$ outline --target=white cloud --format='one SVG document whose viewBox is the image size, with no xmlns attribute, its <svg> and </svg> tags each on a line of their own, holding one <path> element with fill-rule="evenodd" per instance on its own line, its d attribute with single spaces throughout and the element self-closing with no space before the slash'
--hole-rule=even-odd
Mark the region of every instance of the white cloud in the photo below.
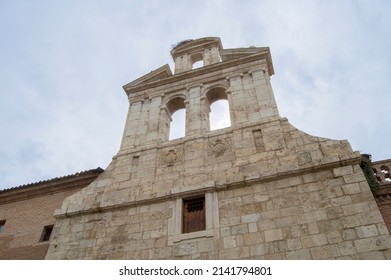
<svg viewBox="0 0 391 280">
<path fill-rule="evenodd" d="M 229 105 L 227 100 L 219 100 L 215 102 L 210 106 L 211 111 L 209 116 L 210 120 L 210 129 L 213 130 L 219 129 L 231 126 L 231 122 L 229 109 Z"/>
</svg>

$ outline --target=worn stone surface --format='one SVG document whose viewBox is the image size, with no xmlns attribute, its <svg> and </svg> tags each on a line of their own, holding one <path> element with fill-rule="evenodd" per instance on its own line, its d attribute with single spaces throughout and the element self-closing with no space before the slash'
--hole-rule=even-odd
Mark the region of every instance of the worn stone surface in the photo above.
<svg viewBox="0 0 391 280">
<path fill-rule="evenodd" d="M 386 258 L 390 256 L 391 240 L 359 166 L 360 154 L 352 151 L 348 142 L 315 137 L 300 131 L 279 115 L 270 83 L 270 76 L 274 74 L 269 48 L 223 49 L 219 38 L 203 38 L 185 43 L 173 51 L 175 76 L 164 66 L 124 86 L 130 105 L 120 150 L 104 173 L 88 187 L 65 200 L 61 209 L 56 211 L 55 235 L 47 255 L 48 259 L 296 259 L 347 259 Z M 206 229 L 198 232 L 182 233 L 182 198 L 205 196 Z M 211 132 L 209 121 L 210 104 L 221 99 L 228 100 L 232 126 Z M 179 139 L 167 140 L 171 116 L 177 109 L 186 109 L 186 136 Z M 204 67 L 191 70 L 192 62 L 204 59 Z"/>
</svg>

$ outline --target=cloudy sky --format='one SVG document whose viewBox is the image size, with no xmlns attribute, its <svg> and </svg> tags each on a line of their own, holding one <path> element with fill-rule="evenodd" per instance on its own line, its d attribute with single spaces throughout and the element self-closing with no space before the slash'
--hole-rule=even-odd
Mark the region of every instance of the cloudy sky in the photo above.
<svg viewBox="0 0 391 280">
<path fill-rule="evenodd" d="M 128 105 L 122 86 L 127 83 L 167 63 L 172 67 L 172 60 L 169 53 L 171 46 L 182 40 L 210 36 L 220 36 L 225 48 L 257 46 L 270 46 L 275 70 L 272 83 L 281 116 L 287 117 L 294 126 L 310 134 L 336 139 L 348 139 L 354 150 L 372 154 L 374 160 L 391 158 L 390 140 L 391 68 L 391 1 L 254 1 L 213 1 L 133 1 L 129 0 L 103 1 L 44 1 L 0 0 L 0 188 L 12 187 L 98 167 L 105 168 L 119 149 Z"/>
</svg>

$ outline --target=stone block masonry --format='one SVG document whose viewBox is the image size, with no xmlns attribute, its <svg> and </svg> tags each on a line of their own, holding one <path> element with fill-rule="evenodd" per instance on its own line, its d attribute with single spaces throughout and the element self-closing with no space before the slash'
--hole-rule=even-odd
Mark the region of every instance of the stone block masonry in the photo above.
<svg viewBox="0 0 391 280">
<path fill-rule="evenodd" d="M 166 65 L 124 86 L 129 102 L 129 111 L 120 150 L 106 170 L 88 187 L 66 199 L 61 208 L 57 210 L 53 237 L 46 259 L 372 259 L 390 259 L 391 237 L 385 229 L 385 224 L 360 168 L 360 153 L 352 151 L 348 142 L 316 137 L 300 131 L 279 115 L 269 78 L 274 72 L 269 48 L 223 49 L 220 39 L 213 37 L 187 41 L 171 51 L 175 64 L 175 75 Z M 209 118 L 210 104 L 222 99 L 228 101 L 231 127 L 211 131 Z M 179 109 L 186 109 L 186 134 L 182 139 L 168 140 L 171 115 Z M 183 231 L 184 215 L 195 211 L 203 211 L 204 223 L 198 230 L 190 232 Z M 195 208 L 189 208 L 182 202 L 194 198 L 203 202 Z M 205 59 L 203 68 L 192 69 L 192 63 Z"/>
</svg>

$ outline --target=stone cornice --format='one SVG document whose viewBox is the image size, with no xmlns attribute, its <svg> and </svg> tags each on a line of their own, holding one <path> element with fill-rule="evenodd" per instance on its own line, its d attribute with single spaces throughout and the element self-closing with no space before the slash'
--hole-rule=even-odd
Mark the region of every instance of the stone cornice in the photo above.
<svg viewBox="0 0 391 280">
<path fill-rule="evenodd" d="M 377 165 L 375 166 L 382 164 L 387 164 L 391 163 L 391 159 L 384 159 L 386 160 L 374 161 L 370 164 L 375 165 Z"/>
<path fill-rule="evenodd" d="M 171 54 L 174 59 L 179 56 L 183 55 L 183 54 L 201 50 L 208 47 L 209 46 L 217 46 L 219 50 L 220 49 L 223 49 L 221 41 L 219 37 L 206 37 L 204 38 L 186 41 L 182 44 L 180 42 L 178 46 L 177 46 L 172 49 Z"/>
<path fill-rule="evenodd" d="M 138 85 L 147 83 L 165 78 L 173 75 L 170 68 L 168 64 L 166 64 L 159 68 L 154 70 L 147 74 L 123 86 L 124 88 L 137 86 Z"/>
<path fill-rule="evenodd" d="M 123 88 L 128 96 L 131 94 L 136 93 L 141 91 L 158 87 L 163 86 L 168 84 L 177 83 L 181 81 L 205 74 L 209 74 L 212 72 L 219 71 L 233 66 L 242 65 L 246 63 L 255 61 L 265 59 L 267 63 L 269 75 L 270 76 L 274 74 L 271 58 L 270 52 L 268 48 L 267 48 L 255 54 L 236 59 L 231 60 L 224 62 L 217 63 L 206 66 L 196 69 L 180 73 L 163 79 L 137 85 L 130 86 L 133 82 L 126 84 Z"/>
</svg>

